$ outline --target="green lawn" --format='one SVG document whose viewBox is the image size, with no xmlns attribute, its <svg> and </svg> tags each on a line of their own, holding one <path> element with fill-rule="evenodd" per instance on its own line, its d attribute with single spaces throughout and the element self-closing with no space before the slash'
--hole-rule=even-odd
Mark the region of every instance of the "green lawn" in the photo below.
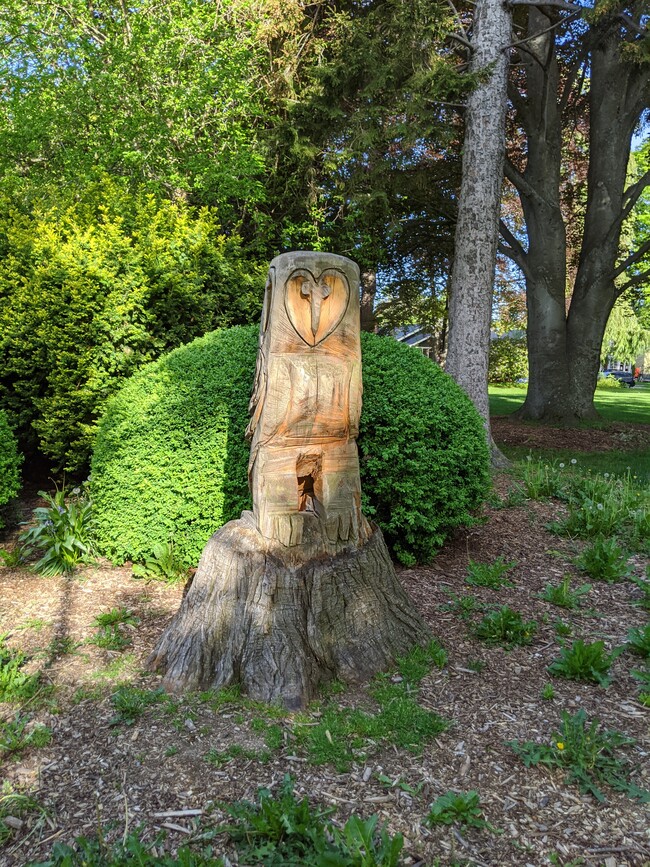
<svg viewBox="0 0 650 867">
<path fill-rule="evenodd" d="M 597 410 L 606 421 L 634 422 L 650 424 L 650 383 L 641 383 L 632 388 L 622 387 L 618 390 L 604 389 L 596 389 L 595 404 Z M 526 395 L 526 387 L 512 386 L 489 386 L 490 412 L 494 415 L 508 415 L 522 405 Z"/>
</svg>

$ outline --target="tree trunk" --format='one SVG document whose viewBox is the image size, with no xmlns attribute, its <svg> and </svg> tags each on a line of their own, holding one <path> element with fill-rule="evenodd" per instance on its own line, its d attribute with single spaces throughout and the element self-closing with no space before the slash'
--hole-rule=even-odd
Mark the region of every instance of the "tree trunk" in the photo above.
<svg viewBox="0 0 650 867">
<path fill-rule="evenodd" d="M 148 667 L 165 672 L 163 685 L 171 691 L 217 688 L 236 682 L 254 699 L 284 704 L 289 709 L 299 709 L 315 696 L 319 685 L 335 678 L 357 683 L 384 669 L 417 644 L 425 643 L 431 636 L 397 580 L 381 531 L 377 527 L 362 547 L 351 546 L 334 556 L 305 557 L 293 549 L 260 535 L 252 512 L 244 512 L 241 519 L 228 523 L 212 537 L 204 551 L 196 574 L 179 610 L 148 661 Z"/>
<path fill-rule="evenodd" d="M 449 307 L 449 331 L 446 369 L 471 398 L 483 418 L 494 464 L 502 464 L 506 461 L 493 443 L 490 428 L 488 393 L 488 364 L 492 298 L 496 261 L 501 187 L 505 149 L 505 126 L 508 58 L 505 49 L 511 39 L 511 14 L 503 0 L 477 0 L 473 25 L 471 70 L 475 72 L 491 69 L 490 76 L 469 94 L 466 111 L 461 184 Z"/>
<path fill-rule="evenodd" d="M 588 191 L 580 258 L 567 315 L 566 310 L 567 274 L 565 225 L 561 207 L 563 111 L 571 100 L 561 89 L 574 84 L 568 70 L 560 77 L 555 48 L 555 32 L 551 30 L 553 12 L 531 8 L 528 17 L 528 42 L 521 56 L 526 79 L 523 93 L 511 93 L 518 120 L 526 134 L 526 168 L 521 174 L 510 164 L 507 174 L 518 190 L 525 218 L 529 249 L 525 251 L 511 240 L 510 256 L 521 267 L 527 282 L 529 385 L 526 401 L 518 414 L 521 418 L 569 423 L 597 417 L 593 400 L 599 366 L 601 345 L 609 314 L 618 295 L 615 279 L 625 195 L 625 183 L 632 133 L 648 96 L 648 78 L 639 66 L 621 56 L 620 27 L 613 18 L 593 26 L 588 41 L 590 66 Z"/>
<path fill-rule="evenodd" d="M 375 271 L 364 271 L 361 276 L 360 322 L 360 331 L 374 333 L 376 329 L 374 310 L 377 284 Z"/>
</svg>

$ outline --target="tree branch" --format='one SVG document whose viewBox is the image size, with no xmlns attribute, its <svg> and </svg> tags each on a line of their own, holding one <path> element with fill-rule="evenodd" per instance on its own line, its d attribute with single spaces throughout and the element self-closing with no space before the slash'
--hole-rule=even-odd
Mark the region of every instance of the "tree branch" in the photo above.
<svg viewBox="0 0 650 867">
<path fill-rule="evenodd" d="M 503 220 L 499 220 L 499 230 L 504 239 L 506 240 L 509 246 L 499 244 L 499 251 L 501 252 L 517 264 L 526 277 L 528 276 L 527 255 L 523 246 L 509 229 Z"/>
<path fill-rule="evenodd" d="M 648 239 L 633 253 L 628 256 L 625 260 L 616 267 L 612 275 L 613 279 L 626 271 L 630 267 L 641 260 L 650 249 L 650 239 Z"/>
<path fill-rule="evenodd" d="M 584 11 L 590 11 L 587 7 L 583 7 L 565 0 L 510 0 L 509 5 L 512 6 L 548 6 L 558 8 L 567 11 L 580 13 Z"/>
<path fill-rule="evenodd" d="M 650 269 L 647 270 L 639 273 L 617 288 L 617 297 L 619 297 L 625 293 L 629 289 L 647 282 L 650 286 Z"/>
<path fill-rule="evenodd" d="M 564 18 L 561 18 L 553 24 L 546 28 L 540 31 L 538 31 L 522 39 L 505 46 L 503 46 L 502 50 L 523 46 L 528 42 L 542 35 L 552 31 L 576 18 L 580 13 L 576 11 Z"/>
</svg>

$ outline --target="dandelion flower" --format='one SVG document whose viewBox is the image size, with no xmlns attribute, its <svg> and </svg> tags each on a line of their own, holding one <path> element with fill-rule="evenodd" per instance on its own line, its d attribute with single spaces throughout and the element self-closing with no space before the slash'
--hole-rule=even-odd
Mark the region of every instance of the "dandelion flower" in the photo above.
<svg viewBox="0 0 650 867">
<path fill-rule="evenodd" d="M 599 503 L 597 504 L 597 508 L 600 512 L 601 511 L 604 509 L 604 505 L 601 503 Z"/>
<path fill-rule="evenodd" d="M 577 464 L 577 459 L 573 458 L 572 458 L 570 462 L 571 462 L 572 466 L 573 465 Z"/>
<path fill-rule="evenodd" d="M 565 746 L 563 742 L 557 742 L 556 745 L 557 749 L 560 750 L 564 750 Z"/>
<path fill-rule="evenodd" d="M 605 479 L 609 478 L 609 473 L 607 472 L 604 473 L 604 477 Z"/>
<path fill-rule="evenodd" d="M 566 466 L 565 465 L 564 463 L 560 463 L 559 466 L 560 469 L 562 469 Z"/>
</svg>

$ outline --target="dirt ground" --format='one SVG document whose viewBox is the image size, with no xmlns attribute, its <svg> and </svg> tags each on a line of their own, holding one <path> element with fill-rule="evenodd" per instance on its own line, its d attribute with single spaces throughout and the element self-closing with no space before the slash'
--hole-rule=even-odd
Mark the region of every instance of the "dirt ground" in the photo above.
<svg viewBox="0 0 650 867">
<path fill-rule="evenodd" d="M 347 774 L 328 766 L 312 766 L 294 746 L 291 715 L 279 721 L 285 733 L 284 745 L 265 762 L 241 756 L 218 768 L 206 761 L 207 751 L 239 744 L 249 749 L 264 745 L 252 725 L 256 711 L 233 704 L 215 710 L 189 696 L 170 715 L 154 704 L 133 726 L 110 725 L 115 712 L 109 698 L 120 682 L 156 689 L 160 680 L 144 671 L 146 657 L 180 601 L 183 587 L 133 579 L 130 568 L 101 564 L 82 568 L 72 577 L 44 580 L 21 568 L 0 567 L 0 632 L 10 632 L 9 643 L 30 654 L 56 689 L 53 707 L 35 710 L 33 720 L 48 725 L 54 735 L 49 745 L 0 762 L 0 776 L 19 790 L 29 791 L 46 812 L 28 813 L 0 853 L 0 865 L 21 865 L 45 858 L 55 841 L 71 842 L 77 834 L 93 835 L 101 824 L 111 840 L 140 825 L 146 840 L 164 828 L 168 851 L 191 840 L 202 818 L 220 819 L 219 802 L 254 798 L 259 786 L 276 787 L 287 772 L 294 776 L 296 793 L 335 808 L 334 819 L 343 823 L 350 813 L 378 814 L 391 831 L 405 835 L 406 864 L 538 865 L 571 863 L 615 867 L 650 864 L 649 809 L 609 789 L 604 804 L 564 783 L 562 774 L 539 767 L 527 769 L 505 742 L 515 739 L 549 743 L 563 712 L 580 710 L 637 741 L 625 751 L 637 785 L 650 790 L 648 711 L 637 701 L 638 685 L 630 673 L 640 662 L 626 652 L 615 661 L 610 688 L 551 677 L 546 668 L 558 654 L 557 619 L 572 624 L 573 638 L 603 638 L 608 648 L 623 644 L 628 628 L 644 625 L 648 617 L 634 603 L 641 593 L 633 583 L 594 583 L 586 603 L 575 612 L 557 608 L 537 596 L 546 585 L 570 573 L 578 584 L 584 580 L 572 562 L 582 544 L 551 535 L 545 525 L 559 512 L 560 504 L 527 501 L 509 508 L 486 507 L 483 522 L 455 534 L 430 566 L 399 570 L 401 580 L 450 657 L 443 670 L 434 669 L 422 683 L 420 703 L 454 723 L 419 755 L 381 746 Z M 508 651 L 487 646 L 470 635 L 468 623 L 447 608 L 452 594 L 471 593 L 486 604 L 507 604 L 539 623 L 533 644 Z M 432 801 L 449 790 L 479 792 L 485 816 L 494 828 L 428 827 L 422 823 Z M 96 614 L 124 605 L 140 619 L 130 634 L 132 645 L 122 652 L 104 651 L 89 643 Z M 516 563 L 510 575 L 516 587 L 497 591 L 464 584 L 469 559 L 489 563 L 499 556 Z M 369 702 L 364 690 L 351 690 L 335 699 L 344 705 Z M 513 484 L 509 476 L 499 476 L 495 484 L 502 497 Z M 519 441 L 531 435 L 531 427 L 517 436 L 514 423 L 506 434 Z M 644 574 L 645 562 L 637 556 L 631 562 L 636 575 Z M 541 691 L 552 679 L 555 697 L 543 700 Z M 57 655 L 53 639 L 65 640 L 68 652 Z M 15 709 L 0 703 L 0 718 L 8 719 Z M 599 449 L 596 430 L 583 450 Z M 503 423 L 497 419 L 496 439 L 505 442 Z M 557 447 L 564 433 L 546 434 Z"/>
</svg>

